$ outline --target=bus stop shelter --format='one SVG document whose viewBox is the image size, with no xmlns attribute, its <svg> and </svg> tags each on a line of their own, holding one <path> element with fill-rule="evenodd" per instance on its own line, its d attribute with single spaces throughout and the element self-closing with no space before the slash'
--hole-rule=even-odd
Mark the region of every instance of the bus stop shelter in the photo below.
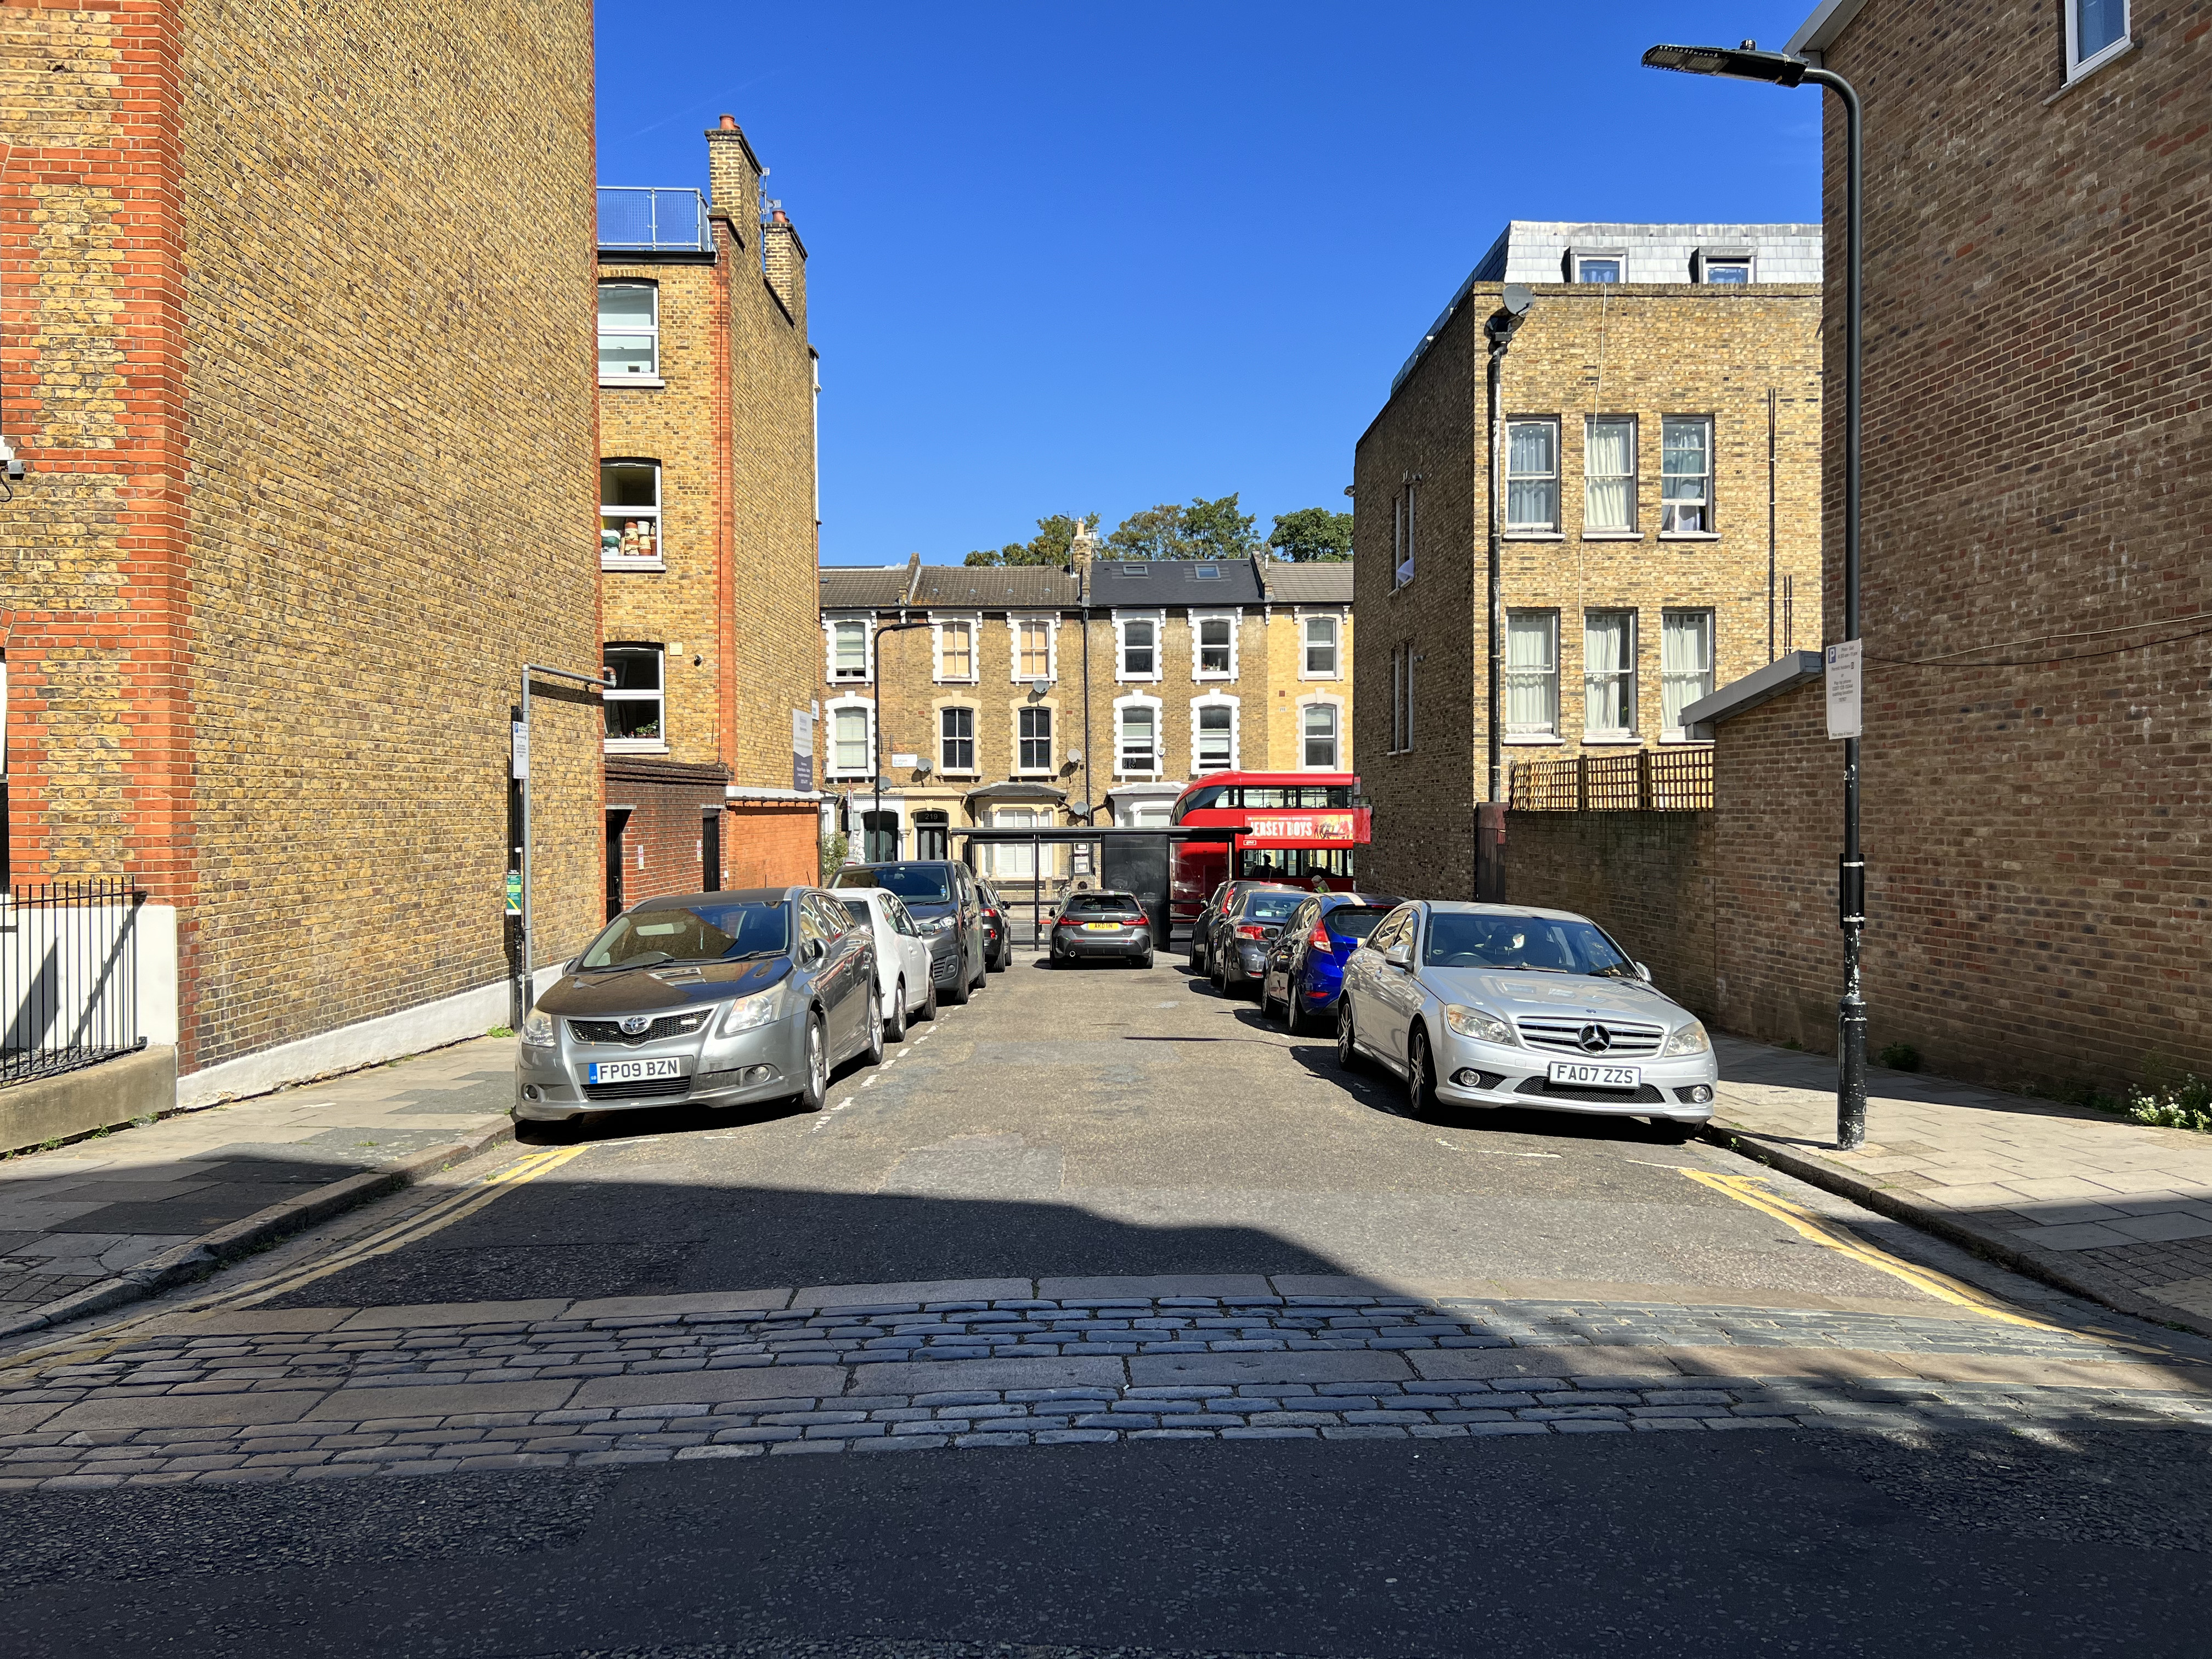
<svg viewBox="0 0 2212 1659">
<path fill-rule="evenodd" d="M 1027 846 L 1032 849 L 1031 870 L 1042 870 L 1042 850 L 1048 845 L 1088 844 L 1097 848 L 1097 884 L 1100 889 L 1134 893 L 1150 919 L 1156 948 L 1165 949 L 1170 939 L 1174 845 L 1190 842 L 1235 844 L 1246 831 L 1237 826 L 1210 826 L 1161 830 L 1115 826 L 1020 827 L 1017 828 L 954 828 L 949 835 L 969 843 L 965 862 L 975 868 L 975 848 L 989 845 Z M 1043 949 L 1042 878 L 1036 882 L 1031 902 L 1034 949 Z"/>
</svg>

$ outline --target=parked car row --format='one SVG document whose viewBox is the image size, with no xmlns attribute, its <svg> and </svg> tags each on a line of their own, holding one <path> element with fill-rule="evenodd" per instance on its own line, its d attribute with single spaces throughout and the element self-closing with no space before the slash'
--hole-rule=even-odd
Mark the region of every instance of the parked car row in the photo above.
<svg viewBox="0 0 2212 1659">
<path fill-rule="evenodd" d="M 1011 956 L 1001 905 L 960 863 L 923 860 L 845 868 L 828 890 L 801 885 L 651 898 L 613 918 L 538 1000 L 519 1034 L 515 1115 L 520 1121 L 572 1123 L 589 1114 L 690 1103 L 725 1109 L 794 1098 L 805 1110 L 822 1109 L 832 1071 L 856 1057 L 875 1065 L 915 1020 L 934 1020 L 941 1001 L 960 1004 Z"/>
<path fill-rule="evenodd" d="M 1650 974 L 1591 920 L 1569 912 L 1355 893 L 1320 894 L 1248 881 L 1222 884 L 1201 913 L 1191 939 L 1191 966 L 1227 994 L 1250 985 L 1265 1014 L 1280 1008 L 1286 1028 L 1297 1033 L 1334 1020 L 1339 1065 L 1348 1073 L 1376 1066 L 1402 1081 L 1412 1115 L 1425 1117 L 1439 1105 L 1532 1107 L 1584 1114 L 1644 1115 L 1679 1139 L 1711 1118 L 1719 1079 L 1711 1040 L 1700 1021 L 1651 985 Z"/>
</svg>

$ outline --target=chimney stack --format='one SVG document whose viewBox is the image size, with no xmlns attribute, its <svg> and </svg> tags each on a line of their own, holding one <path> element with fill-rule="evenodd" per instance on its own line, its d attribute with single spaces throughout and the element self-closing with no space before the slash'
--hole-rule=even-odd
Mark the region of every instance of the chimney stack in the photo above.
<svg viewBox="0 0 2212 1659">
<path fill-rule="evenodd" d="M 769 284 L 796 325 L 804 330 L 805 298 L 805 250 L 778 201 L 762 204 L 761 228 L 764 275 Z"/>
<path fill-rule="evenodd" d="M 759 181 L 764 172 L 733 115 L 723 114 L 716 128 L 707 130 L 710 207 L 714 215 L 727 221 L 738 245 L 745 246 L 745 233 L 757 220 Z"/>
</svg>

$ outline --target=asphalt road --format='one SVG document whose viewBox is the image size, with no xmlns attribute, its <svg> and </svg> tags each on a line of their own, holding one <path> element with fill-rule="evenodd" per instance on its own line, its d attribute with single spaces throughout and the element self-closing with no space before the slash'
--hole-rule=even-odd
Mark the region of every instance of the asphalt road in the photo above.
<svg viewBox="0 0 2212 1659">
<path fill-rule="evenodd" d="M 1295 1039 L 1166 959 L 1149 972 L 1105 966 L 1059 971 L 1021 959 L 975 1001 L 921 1028 L 884 1068 L 848 1070 L 823 1114 L 715 1121 L 693 1111 L 600 1118 L 584 1156 L 434 1237 L 307 1287 L 294 1305 L 363 1305 L 1065 1274 L 1352 1273 L 1425 1281 L 1476 1279 L 1565 1286 L 1684 1287 L 1895 1299 L 1911 1295 L 1895 1282 L 1681 1175 L 1680 1166 L 1740 1171 L 1751 1166 L 1711 1147 L 1667 1146 L 1645 1122 L 1533 1112 L 1467 1113 L 1424 1123 L 1397 1114 L 1402 1091 L 1383 1076 L 1346 1077 L 1328 1039 Z"/>
<path fill-rule="evenodd" d="M 49 1488 L 0 1498 L 0 1655 L 851 1655 L 890 1659 L 992 1654 L 2201 1654 L 2212 1605 L 2212 1435 L 2080 1427 L 2037 1435 L 1807 1431 L 1483 1439 L 1152 1442 L 436 1474 L 305 1484 Z M 313 1282 L 270 1306 L 354 1307 L 1066 1274 L 1355 1274 L 1408 1285 L 1480 1282 L 1502 1297 L 1957 1312 L 1682 1173 L 1751 1169 L 1717 1148 L 1668 1146 L 1645 1126 L 1530 1114 L 1413 1121 L 1385 1079 L 1344 1079 L 1326 1042 L 1296 1042 L 1174 967 L 1056 972 L 1022 963 L 874 1070 L 841 1077 L 823 1115 L 605 1120 L 580 1154 L 441 1229 Z M 2063 1299 L 1778 1177 L 1770 1187 L 1910 1258 L 1966 1276 L 2057 1317 Z M 312 1239 L 268 1260 L 311 1261 Z"/>
</svg>

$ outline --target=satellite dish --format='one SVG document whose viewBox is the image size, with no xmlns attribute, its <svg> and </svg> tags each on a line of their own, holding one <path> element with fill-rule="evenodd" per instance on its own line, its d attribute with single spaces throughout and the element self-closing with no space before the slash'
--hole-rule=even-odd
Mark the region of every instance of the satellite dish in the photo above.
<svg viewBox="0 0 2212 1659">
<path fill-rule="evenodd" d="M 1526 284 L 1509 283 L 1504 286 L 1501 297 L 1501 304 L 1504 309 L 1515 317 L 1522 316 L 1528 311 L 1533 302 L 1533 293 Z"/>
</svg>

